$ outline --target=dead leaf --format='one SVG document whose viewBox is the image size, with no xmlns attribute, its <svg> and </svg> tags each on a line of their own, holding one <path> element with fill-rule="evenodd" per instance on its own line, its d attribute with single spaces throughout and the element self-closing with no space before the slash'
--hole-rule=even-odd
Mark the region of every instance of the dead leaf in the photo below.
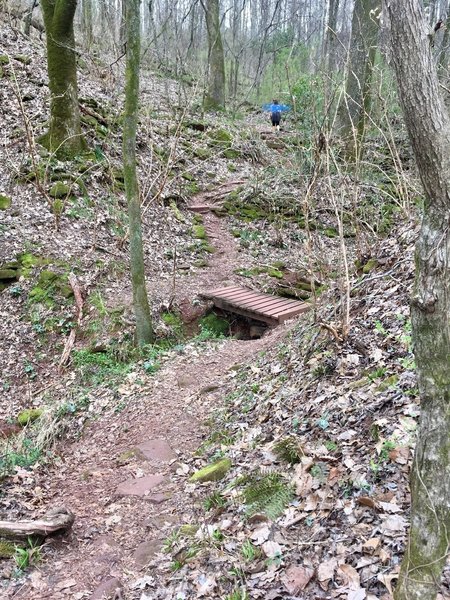
<svg viewBox="0 0 450 600">
<path fill-rule="evenodd" d="M 314 575 L 314 570 L 311 568 L 300 566 L 290 566 L 286 571 L 282 579 L 282 581 L 287 591 L 291 595 L 295 595 L 304 590 Z"/>
<path fill-rule="evenodd" d="M 371 555 L 379 548 L 381 543 L 381 539 L 379 538 L 371 538 L 365 542 L 362 546 L 363 552 L 364 552 Z"/>
<path fill-rule="evenodd" d="M 341 564 L 337 569 L 336 575 L 342 582 L 342 587 L 347 587 L 352 590 L 360 590 L 360 576 L 354 567 L 350 565 L 346 564 Z"/>
<path fill-rule="evenodd" d="M 375 500 L 370 497 L 362 496 L 358 498 L 357 499 L 357 503 L 361 505 L 370 507 L 371 508 L 375 509 L 377 508 L 377 504 Z"/>
<path fill-rule="evenodd" d="M 277 542 L 268 540 L 270 541 L 268 541 L 264 542 L 261 547 L 265 555 L 269 558 L 273 558 L 281 556 L 282 552 L 282 547 Z"/>
<path fill-rule="evenodd" d="M 335 569 L 337 565 L 337 558 L 332 558 L 320 564 L 317 570 L 317 579 L 321 587 L 325 592 L 328 588 L 328 584 L 333 578 Z"/>
<path fill-rule="evenodd" d="M 393 595 L 393 591 L 392 586 L 391 584 L 393 580 L 398 579 L 399 574 L 398 569 L 399 571 L 399 567 L 396 567 L 390 574 L 384 573 L 379 573 L 377 576 L 377 580 L 381 582 L 387 589 L 390 594 Z"/>
<path fill-rule="evenodd" d="M 197 597 L 202 597 L 210 594 L 216 586 L 216 581 L 214 577 L 208 577 L 202 574 L 198 577 L 197 592 Z"/>
</svg>

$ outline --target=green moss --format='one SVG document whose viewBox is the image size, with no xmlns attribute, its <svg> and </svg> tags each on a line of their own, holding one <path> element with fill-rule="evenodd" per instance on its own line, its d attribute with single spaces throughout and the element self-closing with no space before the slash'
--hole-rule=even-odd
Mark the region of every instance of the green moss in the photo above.
<svg viewBox="0 0 450 600">
<path fill-rule="evenodd" d="M 58 293 L 61 297 L 67 298 L 73 295 L 73 291 L 68 284 L 67 276 L 59 274 L 49 270 L 43 270 L 39 275 L 37 284 L 29 291 L 28 299 L 32 303 L 42 303 L 49 307 L 53 307 L 55 303 L 55 297 Z"/>
<path fill-rule="evenodd" d="M 200 148 L 195 148 L 193 152 L 194 156 L 202 160 L 205 160 L 211 157 L 212 155 L 211 151 L 205 148 L 198 147 Z"/>
<path fill-rule="evenodd" d="M 31 64 L 32 60 L 30 56 L 20 54 L 14 56 L 14 59 L 21 63 L 26 65 Z"/>
<path fill-rule="evenodd" d="M 24 426 L 28 424 L 32 423 L 38 419 L 42 415 L 43 409 L 25 409 L 19 413 L 17 417 L 17 421 L 20 426 Z"/>
<path fill-rule="evenodd" d="M 13 543 L 5 539 L 0 539 L 0 559 L 7 559 L 13 557 L 16 551 L 16 545 Z"/>
<path fill-rule="evenodd" d="M 10 63 L 8 55 L 4 54 L 0 54 L 0 65 L 6 65 Z"/>
<path fill-rule="evenodd" d="M 217 481 L 223 479 L 231 467 L 231 462 L 229 458 L 224 458 L 197 471 L 190 477 L 189 482 L 200 482 Z"/>
<path fill-rule="evenodd" d="M 11 205 L 11 199 L 10 197 L 3 194 L 0 194 L 0 210 L 7 210 Z"/>
<path fill-rule="evenodd" d="M 274 267 L 269 267 L 267 270 L 267 274 L 271 277 L 277 278 L 278 279 L 282 279 L 284 275 L 283 274 L 282 272 L 277 269 L 273 268 Z"/>
<path fill-rule="evenodd" d="M 220 336 L 227 335 L 229 331 L 229 324 L 227 320 L 217 316 L 213 311 L 207 315 L 203 317 L 199 320 L 199 325 L 201 329 L 207 330 L 216 336 Z"/>
<path fill-rule="evenodd" d="M 0 269 L 0 280 L 10 280 L 17 279 L 19 275 L 18 271 L 13 269 Z"/>
<path fill-rule="evenodd" d="M 193 176 L 192 173 L 188 172 L 183 172 L 181 176 L 182 178 L 188 181 L 194 182 L 195 180 L 194 174 Z"/>
<path fill-rule="evenodd" d="M 236 159 L 240 157 L 241 155 L 241 153 L 237 150 L 230 148 L 227 149 L 223 151 L 223 156 L 228 159 Z"/>
<path fill-rule="evenodd" d="M 207 135 L 213 142 L 226 143 L 231 143 L 232 139 L 232 136 L 229 131 L 226 130 L 222 128 L 211 130 L 210 130 Z"/>
<path fill-rule="evenodd" d="M 206 243 L 203 243 L 201 247 L 202 250 L 206 252 L 211 254 L 215 252 L 215 247 L 210 244 Z"/>
<path fill-rule="evenodd" d="M 195 536 L 199 528 L 199 526 L 194 524 L 185 524 L 180 526 L 179 530 L 180 534 L 191 537 Z"/>
<path fill-rule="evenodd" d="M 204 222 L 203 218 L 201 214 L 195 213 L 193 219 L 194 223 L 198 224 L 202 224 Z"/>
<path fill-rule="evenodd" d="M 49 195 L 53 198 L 63 198 L 67 197 L 70 191 L 70 190 L 69 186 L 61 181 L 57 181 L 57 182 L 53 184 L 49 191 Z"/>
<path fill-rule="evenodd" d="M 379 386 L 375 390 L 380 393 L 383 392 L 396 385 L 399 379 L 397 375 L 392 375 L 381 382 Z"/>
<path fill-rule="evenodd" d="M 377 259 L 373 258 L 372 258 L 367 261 L 367 262 L 363 267 L 363 273 L 366 274 L 370 273 L 373 270 L 378 266 L 378 262 Z"/>
<path fill-rule="evenodd" d="M 326 227 L 323 231 L 324 235 L 330 238 L 334 238 L 338 236 L 338 233 L 336 229 L 331 227 L 327 228 Z"/>
<path fill-rule="evenodd" d="M 193 237 L 197 239 L 206 240 L 207 237 L 205 227 L 202 225 L 194 225 L 193 228 Z"/>
</svg>

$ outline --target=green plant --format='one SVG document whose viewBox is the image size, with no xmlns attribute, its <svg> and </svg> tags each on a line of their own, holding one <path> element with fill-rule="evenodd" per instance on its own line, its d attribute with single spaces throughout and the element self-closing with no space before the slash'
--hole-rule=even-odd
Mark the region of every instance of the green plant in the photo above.
<svg viewBox="0 0 450 600">
<path fill-rule="evenodd" d="M 299 462 L 301 458 L 302 454 L 300 446 L 297 439 L 294 437 L 290 436 L 278 441 L 274 446 L 274 451 L 277 457 L 282 460 L 291 464 L 295 464 Z"/>
<path fill-rule="evenodd" d="M 328 451 L 332 452 L 336 450 L 337 450 L 338 446 L 335 442 L 331 440 L 328 440 L 324 442 L 324 444 Z"/>
<path fill-rule="evenodd" d="M 248 483 L 243 492 L 248 514 L 263 513 L 267 515 L 270 519 L 274 520 L 282 513 L 284 509 L 293 497 L 293 490 L 291 486 L 285 482 L 280 474 L 273 472 L 268 474 L 257 473 L 249 478 Z"/>
<path fill-rule="evenodd" d="M 245 540 L 241 547 L 241 553 L 244 559 L 248 562 L 252 561 L 259 557 L 261 553 L 260 549 L 256 546 L 249 540 Z"/>
<path fill-rule="evenodd" d="M 107 383 L 111 385 L 115 384 L 122 380 L 124 376 L 132 370 L 134 365 L 117 359 L 117 354 L 112 347 L 105 352 L 92 352 L 86 349 L 74 350 L 72 354 L 73 364 L 80 374 L 83 381 L 95 385 L 103 383 Z"/>
<path fill-rule="evenodd" d="M 378 320 L 375 323 L 375 330 L 379 333 L 386 336 L 387 334 L 387 332 L 382 323 Z"/>
<path fill-rule="evenodd" d="M 241 587 L 241 588 L 233 590 L 230 594 L 226 596 L 224 600 L 250 600 L 250 598 L 245 588 Z"/>
<path fill-rule="evenodd" d="M 380 460 L 384 461 L 388 460 L 389 456 L 389 453 L 396 448 L 396 444 L 395 441 L 391 440 L 385 440 L 382 445 L 380 452 Z"/>
<path fill-rule="evenodd" d="M 376 369 L 368 374 L 368 378 L 372 381 L 385 376 L 386 372 L 386 368 L 384 367 L 379 367 Z"/>
<path fill-rule="evenodd" d="M 31 537 L 28 538 L 27 546 L 25 547 L 16 546 L 15 550 L 14 559 L 16 564 L 19 571 L 23 571 L 30 566 L 35 564 L 39 562 L 41 558 L 41 549 L 39 545 L 33 541 Z"/>
<path fill-rule="evenodd" d="M 171 552 L 176 545 L 177 543 L 180 539 L 180 532 L 179 528 L 177 528 L 172 531 L 168 537 L 164 540 L 163 545 L 163 553 L 167 553 Z"/>
<path fill-rule="evenodd" d="M 222 507 L 226 505 L 226 501 L 224 497 L 217 490 L 211 494 L 204 500 L 203 505 L 207 512 L 213 508 L 218 508 Z"/>
</svg>

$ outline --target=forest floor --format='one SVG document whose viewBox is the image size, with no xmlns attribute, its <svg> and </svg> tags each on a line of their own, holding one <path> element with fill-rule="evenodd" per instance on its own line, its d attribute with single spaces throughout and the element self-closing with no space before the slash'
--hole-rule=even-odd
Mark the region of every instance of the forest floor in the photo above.
<svg viewBox="0 0 450 600">
<path fill-rule="evenodd" d="M 120 165 L 121 70 L 93 62 L 80 74 L 80 96 L 92 157 L 69 165 L 30 152 L 26 132 L 44 132 L 48 99 L 42 42 L 27 40 L 2 26 L 3 79 L 1 105 L 4 125 L 1 148 L 0 192 L 12 198 L 11 206 L 0 212 L 1 268 L 16 260 L 21 274 L 0 293 L 0 361 L 2 389 L 0 430 L 5 437 L 1 450 L 2 486 L 0 512 L 2 519 L 34 519 L 61 504 L 75 514 L 74 526 L 68 534 L 47 539 L 39 551 L 28 545 L 29 567 L 18 568 L 19 551 L 0 562 L 0 597 L 35 600 L 45 598 L 139 600 L 212 598 L 224 600 L 308 598 L 390 599 L 406 537 L 409 505 L 408 476 L 419 409 L 411 346 L 408 302 L 413 273 L 412 251 L 416 234 L 415 187 L 408 149 L 400 135 L 404 171 L 400 182 L 379 140 L 371 141 L 367 158 L 378 166 L 366 179 L 338 173 L 319 175 L 310 200 L 311 231 L 304 230 L 303 203 L 311 177 L 314 148 L 310 140 L 298 140 L 289 126 L 277 137 L 254 111 L 232 122 L 223 117 L 199 118 L 184 85 L 143 72 L 143 102 L 138 147 L 144 211 L 143 220 L 146 275 L 159 342 L 144 355 L 133 354 L 133 328 L 126 239 L 127 224 Z M 249 341 L 216 334 L 200 322 L 211 308 L 198 294 L 229 282 L 277 293 L 290 286 L 307 296 L 311 270 L 319 288 L 315 311 Z M 342 212 L 351 291 L 349 334 L 344 340 L 340 332 L 345 284 L 341 275 L 343 260 L 335 216 L 336 197 Z M 75 318 L 75 305 L 66 281 L 72 271 L 84 293 L 83 317 L 68 366 L 60 367 L 61 354 Z M 227 459 L 221 480 L 198 483 L 189 479 L 199 468 Z M 44 411 L 14 437 L 18 412 L 31 408 Z M 66 184 L 60 218 L 52 191 L 55 180 Z M 209 203 L 215 209 L 197 218 L 189 206 Z M 449 571 L 445 571 L 440 596 L 449 597 Z M 410 204 L 398 191 L 408 180 Z M 230 319 L 230 329 L 239 334 L 239 324 Z M 374 177 L 383 168 L 383 180 Z"/>
</svg>

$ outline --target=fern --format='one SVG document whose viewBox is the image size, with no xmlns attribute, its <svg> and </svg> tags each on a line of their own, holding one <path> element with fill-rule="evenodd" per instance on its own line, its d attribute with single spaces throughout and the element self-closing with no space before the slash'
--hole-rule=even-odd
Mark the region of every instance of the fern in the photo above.
<svg viewBox="0 0 450 600">
<path fill-rule="evenodd" d="M 289 463 L 290 464 L 294 464 L 299 463 L 302 455 L 302 451 L 298 442 L 294 437 L 290 436 L 285 438 L 278 441 L 274 446 L 274 451 L 276 455 L 279 459 Z"/>
<path fill-rule="evenodd" d="M 267 515 L 270 519 L 275 520 L 284 510 L 293 497 L 293 488 L 285 482 L 279 473 L 272 473 L 266 474 L 258 473 L 250 479 L 250 482 L 244 490 L 244 496 L 248 514 L 263 513 Z"/>
</svg>

